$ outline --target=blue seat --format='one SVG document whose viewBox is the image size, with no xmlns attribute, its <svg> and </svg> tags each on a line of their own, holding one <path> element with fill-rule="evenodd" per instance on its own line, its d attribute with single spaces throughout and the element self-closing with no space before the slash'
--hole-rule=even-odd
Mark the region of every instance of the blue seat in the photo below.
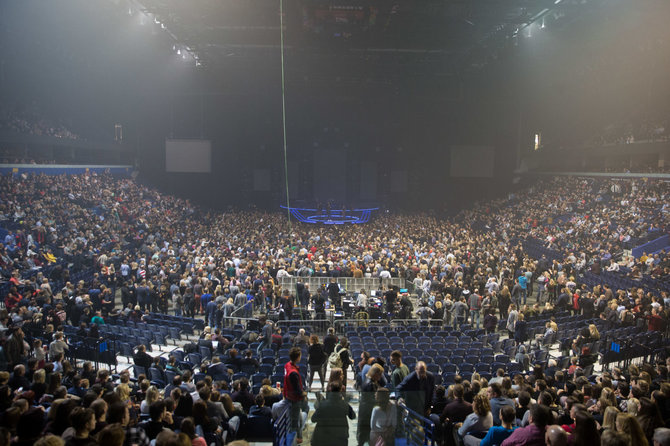
<svg viewBox="0 0 670 446">
<path fill-rule="evenodd" d="M 253 375 L 252 374 L 250 381 L 252 385 L 261 384 L 262 384 L 262 381 L 267 378 L 267 375 L 263 373 L 257 373 Z"/>
<path fill-rule="evenodd" d="M 441 366 L 443 373 L 456 373 L 457 371 L 457 365 L 455 364 L 449 363 L 445 363 L 441 365 Z"/>
<path fill-rule="evenodd" d="M 198 366 L 202 363 L 202 354 L 193 352 L 188 354 L 185 357 L 187 361 L 192 363 Z"/>
<path fill-rule="evenodd" d="M 172 339 L 175 345 L 176 345 L 176 341 L 181 340 L 181 332 L 178 327 L 170 326 L 169 328 L 168 326 L 168 331 L 170 339 Z"/>
<path fill-rule="evenodd" d="M 259 368 L 258 373 L 262 373 L 268 376 L 272 374 L 273 374 L 274 365 L 270 364 L 261 364 Z"/>
<path fill-rule="evenodd" d="M 443 374 L 443 382 L 445 385 L 449 385 L 454 383 L 455 382 L 455 378 L 457 374 L 455 373 L 448 372 Z"/>
<path fill-rule="evenodd" d="M 462 363 L 458 365 L 459 372 L 462 374 L 467 373 L 472 373 L 474 370 L 474 365 L 469 363 Z"/>
<path fill-rule="evenodd" d="M 249 378 L 249 375 L 246 373 L 242 372 L 238 372 L 238 373 L 233 374 L 232 379 L 233 381 L 238 380 L 244 378 Z"/>
<path fill-rule="evenodd" d="M 146 369 L 144 367 L 136 365 L 133 365 L 133 369 L 135 378 L 139 378 L 140 375 L 144 375 L 148 377 Z"/>
<path fill-rule="evenodd" d="M 441 369 L 439 365 L 434 363 L 428 363 L 427 366 L 427 370 L 437 376 L 441 374 Z"/>
<path fill-rule="evenodd" d="M 510 358 L 508 355 L 504 354 L 497 354 L 499 355 L 495 355 L 495 362 L 506 363 L 510 362 Z"/>
<path fill-rule="evenodd" d="M 194 382 L 195 383 L 196 383 L 205 379 L 205 373 L 197 372 L 199 373 L 195 373 L 193 378 Z"/>
<path fill-rule="evenodd" d="M 157 383 L 157 384 L 160 388 L 165 387 L 165 378 L 163 375 L 163 371 L 159 369 L 154 367 L 150 367 L 149 370 L 149 378 L 153 383 Z"/>
<path fill-rule="evenodd" d="M 474 370 L 481 374 L 483 372 L 490 373 L 491 371 L 491 364 L 481 362 L 476 364 L 475 363 Z"/>
<path fill-rule="evenodd" d="M 272 374 L 270 378 L 272 383 L 280 383 L 280 386 L 283 386 L 284 379 L 284 375 L 282 374 Z"/>
<path fill-rule="evenodd" d="M 466 363 L 476 364 L 476 363 L 480 362 L 480 357 L 478 356 L 466 356 L 464 359 Z"/>
<path fill-rule="evenodd" d="M 165 370 L 165 376 L 166 382 L 167 384 L 171 384 L 173 381 L 173 380 L 177 375 L 177 373 L 173 371 L 169 370 Z"/>
</svg>

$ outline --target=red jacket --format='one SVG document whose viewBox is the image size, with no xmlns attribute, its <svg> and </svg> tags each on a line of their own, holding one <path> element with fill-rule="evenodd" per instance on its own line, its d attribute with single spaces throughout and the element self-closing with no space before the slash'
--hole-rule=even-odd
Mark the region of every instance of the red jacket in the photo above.
<svg viewBox="0 0 670 446">
<path fill-rule="evenodd" d="M 284 379 L 283 396 L 290 401 L 301 401 L 303 398 L 303 386 L 302 379 L 299 368 L 290 361 L 286 363 L 284 368 L 285 370 Z"/>
</svg>

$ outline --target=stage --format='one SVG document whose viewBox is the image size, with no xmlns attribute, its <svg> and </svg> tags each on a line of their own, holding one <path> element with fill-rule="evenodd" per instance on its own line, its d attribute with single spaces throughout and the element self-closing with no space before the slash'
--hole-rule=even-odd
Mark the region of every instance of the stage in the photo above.
<svg viewBox="0 0 670 446">
<path fill-rule="evenodd" d="M 378 207 L 358 208 L 347 209 L 347 208 L 334 209 L 319 207 L 293 207 L 281 206 L 282 209 L 287 209 L 294 218 L 299 221 L 304 223 L 333 225 L 350 224 L 362 224 L 368 222 L 373 212 L 379 209 Z"/>
</svg>

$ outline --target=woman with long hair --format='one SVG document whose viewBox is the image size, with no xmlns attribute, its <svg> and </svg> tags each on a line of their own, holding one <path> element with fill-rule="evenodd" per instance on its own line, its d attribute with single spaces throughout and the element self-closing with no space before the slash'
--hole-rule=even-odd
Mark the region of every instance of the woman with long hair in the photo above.
<svg viewBox="0 0 670 446">
<path fill-rule="evenodd" d="M 358 428 L 357 430 L 358 444 L 361 445 L 370 439 L 370 420 L 375 403 L 376 393 L 383 385 L 381 382 L 384 371 L 382 366 L 378 364 L 373 364 L 371 368 L 367 372 L 365 381 L 361 387 L 360 399 L 358 415 Z"/>
<path fill-rule="evenodd" d="M 645 436 L 640 425 L 635 417 L 626 413 L 621 413 L 617 415 L 616 422 L 616 427 L 618 432 L 622 432 L 630 436 L 632 441 L 631 444 L 637 446 L 650 446 Z"/>
<path fill-rule="evenodd" d="M 637 419 L 645 436 L 650 444 L 653 444 L 652 438 L 654 434 L 654 430 L 659 427 L 666 427 L 661 417 L 657 404 L 647 397 L 643 397 L 638 400 L 640 400 L 640 406 Z"/>
<path fill-rule="evenodd" d="M 238 407 L 237 408 L 231 397 L 228 393 L 220 394 L 220 402 L 222 403 L 225 410 L 229 418 L 230 418 L 236 415 L 239 416 L 244 416 L 244 410 Z"/>
<path fill-rule="evenodd" d="M 39 369 L 34 372 L 33 376 L 33 380 L 30 388 L 34 393 L 34 401 L 39 401 L 41 397 L 45 394 L 47 387 L 45 382 L 46 376 L 44 369 Z"/>
<path fill-rule="evenodd" d="M 176 407 L 174 413 L 174 417 L 186 417 L 191 416 L 193 407 L 193 400 L 191 394 L 188 392 L 183 392 L 176 403 Z"/>
<path fill-rule="evenodd" d="M 157 402 L 160 398 L 160 394 L 157 388 L 152 385 L 147 390 L 145 398 L 140 405 L 140 414 L 149 414 L 149 409 L 152 403 Z"/>
<path fill-rule="evenodd" d="M 579 410 L 575 412 L 575 426 L 571 436 L 570 436 L 568 441 L 570 445 L 598 445 L 600 441 L 600 437 L 595 419 L 591 414 L 583 410 Z"/>
<path fill-rule="evenodd" d="M 325 371 L 327 359 L 328 358 L 320 341 L 318 336 L 313 333 L 310 337 L 310 345 L 308 349 L 308 361 L 309 379 L 307 383 L 308 389 L 312 386 L 315 373 L 318 373 L 321 384 L 321 391 L 325 391 Z"/>
<path fill-rule="evenodd" d="M 216 434 L 222 431 L 221 427 L 218 425 L 215 419 L 209 417 L 207 413 L 207 405 L 203 400 L 198 400 L 193 404 L 193 408 L 192 413 L 195 426 L 200 426 L 205 436 L 209 434 Z"/>
<path fill-rule="evenodd" d="M 514 334 L 519 314 L 514 303 L 509 306 L 506 328 L 510 338 L 514 338 Z"/>
<path fill-rule="evenodd" d="M 385 388 L 379 388 L 376 393 L 375 400 L 376 404 L 372 412 L 370 422 L 370 439 L 369 444 L 373 446 L 386 445 L 394 445 L 394 434 L 398 418 L 395 404 L 389 400 L 389 390 Z"/>
<path fill-rule="evenodd" d="M 607 430 L 612 430 L 616 431 L 616 419 L 619 413 L 620 413 L 619 409 L 613 406 L 610 406 L 605 409 L 603 416 L 603 420 L 601 433 Z"/>
<path fill-rule="evenodd" d="M 335 346 L 334 352 L 338 353 L 340 357 L 342 365 L 342 368 L 344 372 L 342 378 L 342 384 L 345 389 L 347 382 L 346 374 L 346 370 L 352 365 L 354 361 L 351 357 L 351 353 L 349 349 L 349 340 L 345 337 L 341 337 L 339 344 Z"/>
<path fill-rule="evenodd" d="M 180 427 L 181 433 L 185 434 L 189 439 L 192 445 L 193 446 L 208 446 L 204 438 L 197 435 L 196 432 L 196 426 L 193 417 L 187 417 L 183 419 Z"/>
<path fill-rule="evenodd" d="M 476 394 L 473 399 L 472 407 L 473 413 L 469 414 L 461 426 L 458 430 L 458 434 L 462 439 L 469 433 L 487 431 L 493 426 L 493 420 L 490 403 L 488 397 L 483 394 Z"/>
<path fill-rule="evenodd" d="M 525 321 L 525 317 L 523 313 L 518 313 L 516 324 L 514 328 L 514 336 L 513 336 L 515 340 L 517 345 L 520 345 L 524 343 L 528 340 L 527 322 Z"/>
</svg>

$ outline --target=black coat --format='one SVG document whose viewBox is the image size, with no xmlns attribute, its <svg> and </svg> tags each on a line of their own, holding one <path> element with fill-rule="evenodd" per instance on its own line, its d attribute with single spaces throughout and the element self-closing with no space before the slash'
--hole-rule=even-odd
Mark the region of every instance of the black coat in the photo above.
<svg viewBox="0 0 670 446">
<path fill-rule="evenodd" d="M 344 399 L 340 392 L 329 392 L 311 417 L 312 422 L 316 423 L 312 438 L 312 444 L 323 446 L 340 446 L 348 443 L 348 423 L 347 418 L 351 419 L 355 419 L 356 415 L 353 409 Z"/>
</svg>

